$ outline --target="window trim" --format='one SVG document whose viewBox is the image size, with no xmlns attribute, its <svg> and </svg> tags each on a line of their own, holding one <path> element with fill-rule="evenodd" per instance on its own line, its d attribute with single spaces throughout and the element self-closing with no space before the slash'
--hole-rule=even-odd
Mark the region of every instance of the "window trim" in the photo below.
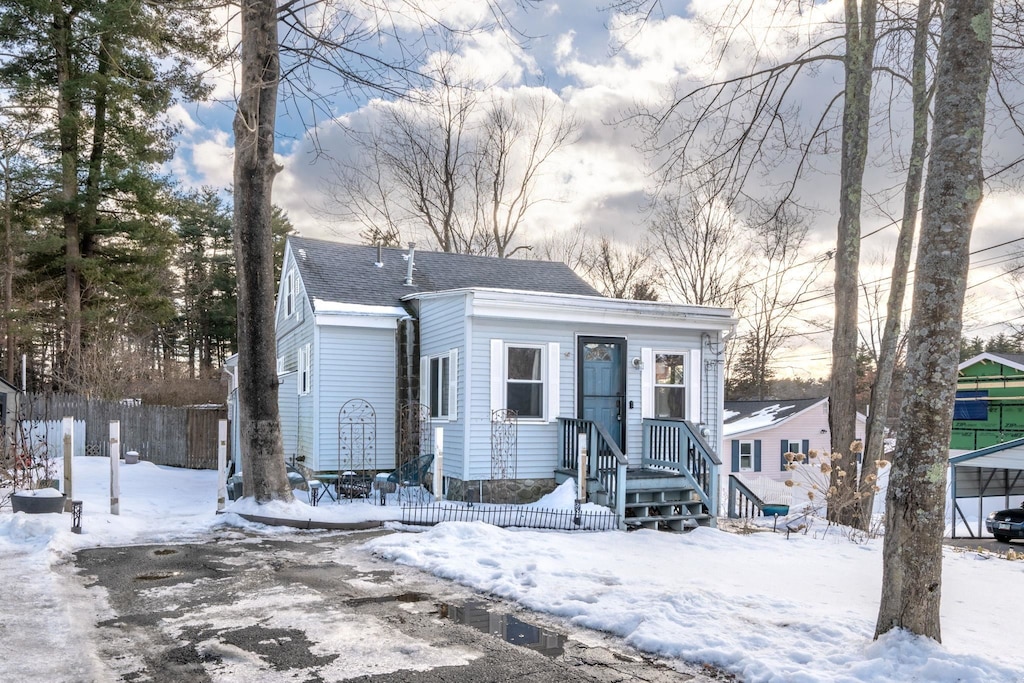
<svg viewBox="0 0 1024 683">
<path fill-rule="evenodd" d="M 754 440 L 747 440 L 741 439 L 739 441 L 738 472 L 755 472 L 756 461 L 755 460 L 755 444 Z M 743 461 L 744 457 L 749 457 L 750 464 L 749 467 L 743 467 Z M 743 452 L 744 445 L 749 445 L 749 453 L 745 456 Z"/>
<path fill-rule="evenodd" d="M 285 303 L 285 318 L 292 317 L 295 312 L 295 278 L 293 269 L 289 269 L 286 274 L 284 290 Z"/>
<path fill-rule="evenodd" d="M 682 349 L 674 351 L 654 350 L 652 354 L 652 388 L 651 392 L 653 403 L 652 408 L 653 416 L 657 419 L 689 419 L 689 388 L 690 366 L 691 362 L 689 350 Z M 659 388 L 674 388 L 681 389 L 683 402 L 681 415 L 664 417 L 657 415 L 658 395 Z M 657 375 L 658 356 L 674 356 L 682 358 L 682 383 L 659 383 Z"/>
<path fill-rule="evenodd" d="M 701 349 L 660 346 L 646 347 L 640 348 L 641 374 L 641 417 L 645 419 L 655 419 L 655 369 L 657 355 L 679 355 L 685 357 L 684 384 L 684 419 L 699 425 L 704 420 L 710 420 L 714 424 L 714 415 L 703 415 L 702 411 L 704 378 L 702 376 L 703 361 Z"/>
<path fill-rule="evenodd" d="M 510 384 L 537 385 L 541 386 L 541 394 L 539 402 L 540 410 L 540 415 L 518 416 L 519 421 L 544 422 L 548 420 L 547 416 L 548 408 L 548 349 L 547 344 L 541 343 L 519 342 L 505 342 L 503 347 L 502 394 L 504 407 L 508 410 L 508 390 Z M 509 354 L 512 349 L 529 349 L 538 351 L 540 358 L 539 380 L 514 380 L 509 377 Z"/>
<path fill-rule="evenodd" d="M 423 357 L 421 372 L 425 375 L 421 379 L 421 402 L 429 406 L 432 420 L 451 422 L 456 421 L 458 417 L 457 411 L 458 403 L 457 399 L 458 349 L 454 348 L 446 352 Z M 435 392 L 435 385 L 439 396 L 443 396 L 447 391 L 447 400 L 441 405 L 434 405 L 432 398 Z M 446 385 L 443 379 L 443 368 L 446 363 L 448 367 L 448 376 Z M 437 371 L 436 376 L 433 365 L 437 360 Z"/>
<path fill-rule="evenodd" d="M 490 342 L 489 387 L 491 412 L 507 409 L 507 360 L 509 347 L 526 347 L 540 349 L 542 355 L 543 417 L 519 417 L 519 423 L 538 424 L 555 422 L 562 409 L 561 379 L 560 374 L 563 368 L 560 342 L 504 340 L 500 338 L 491 338 Z"/>
<path fill-rule="evenodd" d="M 298 396 L 307 395 L 311 393 L 312 389 L 312 373 L 311 344 L 306 344 L 297 348 L 297 360 L 299 376 L 297 384 Z"/>
</svg>

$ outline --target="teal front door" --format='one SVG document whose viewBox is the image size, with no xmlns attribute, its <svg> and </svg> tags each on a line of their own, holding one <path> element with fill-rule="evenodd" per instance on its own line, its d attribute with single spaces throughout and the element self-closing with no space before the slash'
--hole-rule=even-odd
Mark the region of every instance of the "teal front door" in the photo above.
<svg viewBox="0 0 1024 683">
<path fill-rule="evenodd" d="M 578 380 L 577 392 L 578 417 L 601 424 L 622 451 L 625 438 L 626 407 L 625 394 L 625 340 L 620 338 L 580 337 L 577 344 Z"/>
</svg>

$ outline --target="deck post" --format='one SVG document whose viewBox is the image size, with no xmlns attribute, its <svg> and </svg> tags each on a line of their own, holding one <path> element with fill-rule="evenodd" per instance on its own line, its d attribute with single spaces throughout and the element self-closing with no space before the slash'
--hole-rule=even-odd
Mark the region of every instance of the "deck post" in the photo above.
<svg viewBox="0 0 1024 683">
<path fill-rule="evenodd" d="M 119 515 L 119 494 L 120 490 L 119 481 L 120 447 L 120 421 L 114 420 L 109 422 L 109 448 L 110 482 L 110 513 L 113 515 Z"/>
<path fill-rule="evenodd" d="M 444 431 L 444 427 L 435 427 L 434 441 L 435 445 L 435 456 L 433 464 L 433 471 L 432 484 L 434 499 L 440 501 L 443 497 L 443 473 Z"/>
<path fill-rule="evenodd" d="M 227 432 L 228 424 L 227 420 L 220 419 L 218 423 L 218 468 L 217 511 L 221 511 L 225 509 L 227 494 Z"/>
<path fill-rule="evenodd" d="M 585 430 L 580 430 L 578 442 L 578 495 L 577 497 L 580 502 L 587 502 L 588 451 L 588 436 Z"/>
<path fill-rule="evenodd" d="M 64 468 L 63 479 L 65 499 L 65 506 L 64 510 L 67 512 L 72 512 L 73 481 L 72 470 L 73 466 L 74 444 L 74 417 L 70 416 L 65 416 L 62 421 L 63 443 L 63 456 Z"/>
</svg>

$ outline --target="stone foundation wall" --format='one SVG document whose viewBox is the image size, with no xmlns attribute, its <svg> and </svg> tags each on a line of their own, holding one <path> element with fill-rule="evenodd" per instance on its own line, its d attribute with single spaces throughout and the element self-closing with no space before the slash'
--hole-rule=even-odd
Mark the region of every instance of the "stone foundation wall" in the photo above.
<svg viewBox="0 0 1024 683">
<path fill-rule="evenodd" d="M 544 495 L 553 491 L 556 486 L 554 479 L 479 480 L 466 481 L 447 477 L 446 499 L 454 501 L 475 502 L 502 504 L 518 504 L 534 502 Z"/>
</svg>

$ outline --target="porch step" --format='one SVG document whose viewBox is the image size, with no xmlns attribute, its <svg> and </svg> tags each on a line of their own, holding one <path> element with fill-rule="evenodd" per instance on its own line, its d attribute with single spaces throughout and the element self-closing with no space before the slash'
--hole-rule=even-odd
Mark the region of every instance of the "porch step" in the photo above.
<svg viewBox="0 0 1024 683">
<path fill-rule="evenodd" d="M 627 474 L 625 497 L 624 523 L 631 528 L 644 528 L 671 531 L 682 531 L 699 526 L 713 526 L 713 517 L 705 512 L 702 502 L 685 477 L 660 470 L 642 469 L 630 469 Z M 597 479 L 592 478 L 588 480 L 588 497 L 591 502 L 610 507 L 616 505 L 608 496 Z M 576 473 L 571 470 L 555 470 L 555 479 L 557 483 L 576 478 Z"/>
<path fill-rule="evenodd" d="M 669 490 L 657 490 L 645 489 L 638 491 L 627 491 L 625 509 L 625 522 L 628 527 L 680 531 L 698 526 L 706 526 L 710 524 L 710 515 L 704 513 L 702 502 L 689 487 Z"/>
<path fill-rule="evenodd" d="M 627 527 L 635 529 L 640 528 L 667 531 L 684 531 L 701 526 L 710 526 L 711 516 L 703 513 L 693 515 L 661 515 L 638 517 L 626 517 L 625 522 Z"/>
</svg>

